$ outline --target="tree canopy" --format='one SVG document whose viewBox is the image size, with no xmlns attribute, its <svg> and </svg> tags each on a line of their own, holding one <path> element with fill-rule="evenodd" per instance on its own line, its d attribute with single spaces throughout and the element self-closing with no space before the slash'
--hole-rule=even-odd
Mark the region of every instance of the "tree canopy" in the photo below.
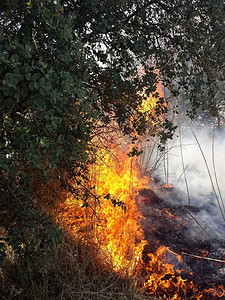
<svg viewBox="0 0 225 300">
<path fill-rule="evenodd" d="M 54 0 L 8 0 L 0 3 L 0 118 L 1 122 L 0 143 L 1 184 L 2 201 L 0 210 L 10 213 L 6 226 L 10 233 L 10 242 L 22 258 L 36 252 L 39 258 L 49 254 L 50 249 L 57 244 L 60 239 L 58 231 L 53 230 L 52 223 L 40 214 L 31 198 L 34 189 L 31 185 L 32 174 L 38 174 L 40 180 L 47 180 L 50 170 L 71 170 L 75 172 L 86 171 L 86 166 L 90 163 L 91 141 L 101 121 L 103 127 L 114 121 L 124 134 L 135 138 L 136 134 L 158 134 L 162 141 L 172 137 L 174 126 L 167 117 L 156 122 L 148 122 L 169 111 L 166 101 L 157 94 L 157 84 L 160 80 L 170 91 L 173 97 L 183 92 L 190 104 L 189 113 L 192 117 L 199 108 L 209 111 L 213 116 L 217 116 L 221 101 L 217 101 L 218 93 L 222 94 L 224 87 L 224 47 L 225 37 L 224 10 L 224 0 L 193 0 L 189 1 L 179 0 L 172 1 L 144 0 L 138 1 L 128 0 L 68 0 L 64 1 Z M 149 111 L 148 116 L 139 110 L 144 94 L 148 95 L 154 93 L 157 103 L 154 113 Z M 47 247 L 41 247 L 41 240 L 46 240 Z M 44 226 L 45 230 L 40 230 L 40 223 Z M 140 67 L 144 68 L 140 75 Z M 4 248 L 1 253 L 5 255 Z"/>
<path fill-rule="evenodd" d="M 148 93 L 156 91 L 157 77 L 154 71 L 159 68 L 162 82 L 176 95 L 180 89 L 184 90 L 191 103 L 193 112 L 200 106 L 215 112 L 216 104 L 213 97 L 218 93 L 219 85 L 224 79 L 224 1 L 177 1 L 169 2 L 159 1 L 112 1 L 8 1 L 1 5 L 1 119 L 3 126 L 2 131 L 5 167 L 8 165 L 9 158 L 18 162 L 18 155 L 23 157 L 25 161 L 39 167 L 42 161 L 41 155 L 50 160 L 51 164 L 57 164 L 63 157 L 80 160 L 89 139 L 96 119 L 107 123 L 112 117 L 116 120 L 125 133 L 131 133 L 139 127 L 139 133 L 143 133 L 143 118 L 139 115 L 134 118 L 135 124 L 130 123 L 131 114 L 137 113 L 137 108 L 142 100 L 140 94 L 144 90 Z M 138 66 L 144 66 L 143 76 L 138 76 Z M 158 100 L 159 114 L 163 111 Z"/>
</svg>

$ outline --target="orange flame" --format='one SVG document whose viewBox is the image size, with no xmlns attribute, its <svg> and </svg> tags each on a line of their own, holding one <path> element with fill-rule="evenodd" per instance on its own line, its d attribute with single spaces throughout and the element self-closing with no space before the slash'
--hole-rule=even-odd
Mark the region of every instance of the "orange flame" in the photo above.
<svg viewBox="0 0 225 300">
<path fill-rule="evenodd" d="M 148 187 L 149 179 L 146 177 L 141 177 L 140 171 L 136 168 L 134 160 L 125 153 L 120 151 L 120 161 L 116 161 L 118 156 L 116 149 L 112 153 L 106 153 L 104 156 L 104 162 L 99 160 L 97 166 L 100 175 L 97 183 L 95 178 L 93 178 L 93 183 L 96 183 L 96 190 L 99 195 L 105 195 L 99 213 L 100 218 L 105 220 L 105 226 L 101 228 L 97 235 L 99 244 L 101 244 L 101 249 L 110 255 L 113 261 L 113 264 L 116 270 L 126 267 L 133 269 L 134 265 L 140 258 L 145 244 L 143 232 L 140 225 L 141 215 L 140 211 L 138 211 L 135 201 L 135 196 L 140 188 Z M 116 203 L 121 204 L 125 207 L 126 212 L 122 209 L 115 208 Z"/>
<path fill-rule="evenodd" d="M 174 253 L 167 247 L 162 246 L 157 249 L 156 254 L 148 254 L 149 258 L 150 258 L 149 265 L 147 268 L 147 272 L 150 274 L 149 278 L 144 285 L 143 289 L 148 291 L 148 294 L 157 295 L 162 295 L 163 292 L 170 299 L 182 299 L 186 296 L 191 292 L 196 297 L 193 299 L 201 299 L 200 294 L 195 286 L 192 281 L 190 283 L 186 280 L 182 279 L 182 277 L 177 275 L 184 270 L 178 270 L 175 272 L 172 264 L 166 263 L 168 254 L 173 256 L 173 260 L 180 262 L 182 261 L 181 256 Z"/>
<path fill-rule="evenodd" d="M 126 272 L 131 274 L 140 258 L 146 243 L 143 232 L 140 225 L 141 215 L 137 208 L 135 201 L 135 196 L 140 188 L 148 187 L 149 179 L 145 176 L 141 178 L 141 173 L 135 165 L 134 158 L 128 157 L 125 151 L 120 153 L 120 163 L 117 159 L 117 150 L 113 150 L 109 153 L 104 153 L 104 161 L 99 157 L 96 162 L 95 167 L 95 174 L 99 174 L 91 179 L 91 185 L 95 187 L 92 193 L 96 196 L 89 199 L 88 207 L 85 207 L 77 200 L 73 196 L 69 195 L 66 201 L 61 208 L 61 217 L 69 230 L 78 238 L 84 242 L 91 241 L 95 243 L 101 250 L 106 261 L 110 261 L 113 265 L 114 270 L 119 271 L 125 270 Z"/>
</svg>

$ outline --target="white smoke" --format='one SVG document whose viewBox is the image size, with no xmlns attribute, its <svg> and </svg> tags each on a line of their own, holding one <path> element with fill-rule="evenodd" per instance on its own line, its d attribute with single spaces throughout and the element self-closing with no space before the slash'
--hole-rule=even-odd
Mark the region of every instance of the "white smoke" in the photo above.
<svg viewBox="0 0 225 300">
<path fill-rule="evenodd" d="M 218 240 L 224 240 L 225 236 L 225 129 L 216 130 L 211 127 L 196 127 L 183 125 L 177 130 L 175 139 L 167 144 L 165 154 L 157 168 L 154 171 L 154 175 L 159 179 L 161 183 L 165 183 L 174 185 L 174 194 L 176 197 L 169 199 L 163 199 L 171 205 L 172 201 L 174 207 L 178 205 L 187 207 L 191 206 L 190 210 L 191 214 L 201 225 L 209 235 Z M 154 150 L 150 161 L 155 161 L 157 154 Z M 150 163 L 146 168 L 151 168 Z M 195 210 L 192 208 L 198 208 Z"/>
</svg>

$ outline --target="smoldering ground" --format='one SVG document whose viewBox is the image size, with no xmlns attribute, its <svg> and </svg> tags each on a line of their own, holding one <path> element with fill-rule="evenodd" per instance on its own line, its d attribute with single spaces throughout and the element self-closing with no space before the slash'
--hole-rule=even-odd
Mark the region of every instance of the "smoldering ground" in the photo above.
<svg viewBox="0 0 225 300">
<path fill-rule="evenodd" d="M 168 247 L 173 251 L 178 254 L 182 253 L 183 265 L 178 264 L 177 268 L 184 267 L 186 271 L 202 275 L 196 279 L 198 284 L 203 287 L 215 283 L 223 283 L 225 279 L 224 276 L 225 264 L 223 263 L 225 248 L 225 215 L 223 199 L 225 195 L 225 129 L 216 130 L 211 127 L 195 127 L 183 126 L 178 130 L 176 138 L 168 144 L 159 164 L 151 176 L 155 178 L 149 188 L 140 192 L 137 198 L 138 207 L 141 209 L 144 217 L 142 224 L 146 238 L 149 242 L 146 251 L 154 252 L 161 245 Z M 155 150 L 151 153 L 153 161 L 157 159 L 158 152 Z M 216 260 L 198 259 L 204 255 Z M 216 262 L 217 259 L 222 262 Z M 172 186 L 164 184 L 171 184 Z"/>
</svg>

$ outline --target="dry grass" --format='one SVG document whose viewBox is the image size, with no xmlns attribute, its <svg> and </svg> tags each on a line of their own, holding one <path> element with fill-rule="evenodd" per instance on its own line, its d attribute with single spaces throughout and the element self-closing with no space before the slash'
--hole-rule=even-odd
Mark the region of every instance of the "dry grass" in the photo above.
<svg viewBox="0 0 225 300">
<path fill-rule="evenodd" d="M 18 267 L 15 260 L 12 261 L 9 256 L 5 263 L 4 268 L 0 269 L 0 281 L 1 287 L 0 291 L 1 299 L 36 300 L 65 300 L 69 299 L 80 300 L 99 300 L 103 299 L 112 300 L 153 300 L 157 298 L 142 295 L 134 286 L 136 279 L 127 277 L 127 278 L 121 277 L 120 274 L 114 272 L 110 266 L 102 266 L 99 262 L 95 260 L 94 251 L 91 246 L 82 245 L 74 241 L 67 236 L 64 243 L 61 248 L 57 250 L 55 254 L 59 262 L 52 272 L 42 281 L 38 283 L 35 278 L 31 278 L 31 284 L 25 288 L 21 286 L 20 278 L 18 278 Z"/>
</svg>

